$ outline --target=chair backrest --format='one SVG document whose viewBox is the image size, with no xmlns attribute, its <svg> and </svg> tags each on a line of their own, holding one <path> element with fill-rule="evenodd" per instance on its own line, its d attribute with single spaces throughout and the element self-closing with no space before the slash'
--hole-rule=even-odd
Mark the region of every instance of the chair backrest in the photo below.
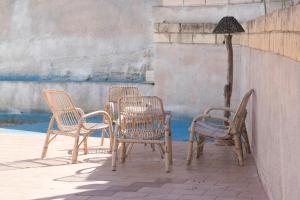
<svg viewBox="0 0 300 200">
<path fill-rule="evenodd" d="M 120 128 L 120 132 L 127 137 L 135 139 L 158 139 L 164 136 L 163 133 L 165 119 L 165 115 L 162 101 L 160 98 L 153 96 L 124 96 L 119 99 L 119 110 Z"/>
<path fill-rule="evenodd" d="M 234 117 L 233 122 L 238 132 L 240 132 L 241 129 L 246 118 L 247 114 L 247 105 L 250 98 L 250 97 L 254 91 L 255 90 L 251 89 L 245 94 L 238 108 Z"/>
<path fill-rule="evenodd" d="M 81 117 L 79 112 L 76 108 L 69 94 L 64 91 L 52 90 L 45 90 L 44 92 L 43 90 L 43 95 L 48 105 L 51 110 L 56 121 L 59 129 L 65 131 L 70 131 L 75 130 L 77 125 L 79 125 L 79 121 Z"/>
<path fill-rule="evenodd" d="M 111 86 L 109 89 L 109 102 L 118 103 L 119 99 L 124 96 L 139 96 L 141 95 L 139 90 L 138 87 L 134 86 Z"/>
<path fill-rule="evenodd" d="M 124 86 L 120 85 L 118 86 L 111 86 L 109 89 L 109 96 L 110 108 L 107 110 L 113 120 L 117 120 L 118 116 L 118 105 L 117 105 L 120 98 L 124 96 L 139 96 L 141 95 L 139 90 L 138 87 L 134 86 Z"/>
</svg>

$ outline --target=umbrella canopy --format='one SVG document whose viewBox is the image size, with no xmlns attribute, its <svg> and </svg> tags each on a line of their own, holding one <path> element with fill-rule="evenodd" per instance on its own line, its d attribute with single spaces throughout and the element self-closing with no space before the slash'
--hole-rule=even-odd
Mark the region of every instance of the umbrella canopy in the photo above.
<svg viewBox="0 0 300 200">
<path fill-rule="evenodd" d="M 230 16 L 226 16 L 221 19 L 216 27 L 213 32 L 213 33 L 222 34 L 226 34 L 240 32 L 245 32 L 242 26 L 241 25 L 234 17 Z"/>
</svg>

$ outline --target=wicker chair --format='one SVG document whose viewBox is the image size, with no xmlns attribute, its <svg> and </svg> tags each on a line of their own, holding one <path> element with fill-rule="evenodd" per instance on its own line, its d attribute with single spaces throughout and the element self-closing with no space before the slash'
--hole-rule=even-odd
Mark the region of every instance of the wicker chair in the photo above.
<svg viewBox="0 0 300 200">
<path fill-rule="evenodd" d="M 151 96 L 129 96 L 125 97 L 121 97 L 119 101 L 119 120 L 116 127 L 113 147 L 112 162 L 112 170 L 115 171 L 116 169 L 116 161 L 118 145 L 119 143 L 121 144 L 120 153 L 120 159 L 123 164 L 126 158 L 126 147 L 125 143 L 129 144 L 138 143 L 156 145 L 158 145 L 162 158 L 165 157 L 165 171 L 168 172 L 170 171 L 170 166 L 172 163 L 172 155 L 170 151 L 172 150 L 171 143 L 170 120 L 171 116 L 170 113 L 166 113 L 163 108 L 163 104 L 161 99 L 157 97 Z"/>
<path fill-rule="evenodd" d="M 228 107 L 214 108 L 210 108 L 206 110 L 204 114 L 197 116 L 193 119 L 190 131 L 189 143 L 188 147 L 187 162 L 188 166 L 191 163 L 193 151 L 193 142 L 196 141 L 197 143 L 197 152 L 196 157 L 199 158 L 202 153 L 206 137 L 213 138 L 219 141 L 224 141 L 223 144 L 233 144 L 235 148 L 235 152 L 237 157 L 238 163 L 240 166 L 244 166 L 243 156 L 243 152 L 242 145 L 244 144 L 247 153 L 251 153 L 250 148 L 245 121 L 247 113 L 246 107 L 250 97 L 254 90 L 251 90 L 246 93 L 241 102 L 236 112 Z M 227 118 L 217 116 L 212 116 L 211 113 L 213 111 L 228 111 L 234 113 L 233 121 Z M 226 126 L 221 123 L 217 123 L 218 121 L 222 122 L 226 122 L 230 125 Z M 233 142 L 228 142 L 230 140 Z"/>
<path fill-rule="evenodd" d="M 73 137 L 75 138 L 73 150 L 72 155 L 72 163 L 77 163 L 78 151 L 81 144 L 84 143 L 84 154 L 88 154 L 87 140 L 89 135 L 99 130 L 108 129 L 112 141 L 113 136 L 112 129 L 112 123 L 109 115 L 104 111 L 96 111 L 88 114 L 84 114 L 83 110 L 79 108 L 76 108 L 69 94 L 63 91 L 49 90 L 43 91 L 43 95 L 45 99 L 53 114 L 49 124 L 41 158 L 45 158 L 47 152 L 48 146 L 53 139 L 58 135 L 63 135 Z M 89 123 L 86 121 L 87 119 L 96 116 L 103 116 L 105 119 L 105 123 Z M 54 129 L 54 125 L 55 121 L 57 125 L 57 129 Z M 80 140 L 81 135 L 84 137 Z"/>
<path fill-rule="evenodd" d="M 112 86 L 109 88 L 108 95 L 108 102 L 104 105 L 104 109 L 110 116 L 112 120 L 113 125 L 115 124 L 118 118 L 118 102 L 121 97 L 126 96 L 140 96 L 140 92 L 138 88 L 139 87 L 134 86 L 116 85 L 117 86 Z M 101 146 L 104 142 L 104 132 L 102 132 Z M 131 146 L 130 150 L 132 148 L 132 144 Z"/>
<path fill-rule="evenodd" d="M 123 86 L 119 85 L 121 86 L 111 86 L 109 89 L 108 103 L 105 104 L 105 111 L 107 111 L 110 115 L 112 120 L 115 121 L 117 120 L 118 116 L 118 102 L 121 97 L 126 96 L 140 96 L 140 92 L 137 86 Z"/>
</svg>

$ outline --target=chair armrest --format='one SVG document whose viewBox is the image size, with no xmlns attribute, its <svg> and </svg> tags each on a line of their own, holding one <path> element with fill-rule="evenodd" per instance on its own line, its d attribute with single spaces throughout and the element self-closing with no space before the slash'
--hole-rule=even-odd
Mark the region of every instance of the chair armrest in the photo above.
<svg viewBox="0 0 300 200">
<path fill-rule="evenodd" d="M 218 110 L 227 111 L 232 112 L 230 113 L 235 113 L 236 111 L 235 110 L 228 107 L 213 107 L 206 109 L 204 113 L 204 114 L 208 114 L 212 111 Z"/>
<path fill-rule="evenodd" d="M 112 128 L 112 122 L 111 118 L 107 112 L 99 110 L 100 111 L 96 111 L 83 115 L 81 118 L 81 122 L 83 127 L 85 128 L 83 122 L 85 122 L 86 119 L 89 118 L 97 116 L 102 116 L 108 120 L 108 125 L 109 123 L 110 128 Z"/>
<path fill-rule="evenodd" d="M 118 114 L 114 112 L 116 112 L 115 103 L 111 102 L 106 102 L 108 103 L 105 103 L 104 107 L 104 111 L 106 111 L 110 116 L 112 121 L 115 122 L 117 117 L 116 115 Z"/>
<path fill-rule="evenodd" d="M 169 130 L 171 127 L 171 112 L 169 111 L 165 111 L 165 128 Z"/>
<path fill-rule="evenodd" d="M 120 124 L 118 123 L 117 122 L 114 126 L 114 131 L 113 132 L 114 136 L 118 138 L 120 135 L 120 131 L 119 133 L 120 128 Z"/>
<path fill-rule="evenodd" d="M 194 118 L 193 119 L 193 123 L 198 121 L 201 120 L 212 119 L 219 120 L 230 123 L 232 122 L 227 118 L 219 116 L 212 116 L 208 114 L 201 114 L 199 115 Z"/>
<path fill-rule="evenodd" d="M 112 102 L 106 102 L 104 105 L 104 111 L 106 111 L 109 115 L 110 113 L 110 115 L 114 113 L 115 108 L 114 107 L 114 103 Z"/>
<path fill-rule="evenodd" d="M 80 114 L 80 118 L 81 117 L 86 114 L 84 112 L 81 108 L 76 107 L 76 109 L 75 107 L 76 111 Z"/>
</svg>

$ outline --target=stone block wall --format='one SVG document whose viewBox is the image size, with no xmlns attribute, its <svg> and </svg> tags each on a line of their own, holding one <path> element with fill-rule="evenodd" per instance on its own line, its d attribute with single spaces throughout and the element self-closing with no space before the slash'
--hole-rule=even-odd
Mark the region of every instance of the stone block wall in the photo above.
<svg viewBox="0 0 300 200">
<path fill-rule="evenodd" d="M 176 23 L 217 23 L 222 17 L 227 16 L 234 16 L 238 21 L 243 22 L 253 19 L 259 16 L 264 15 L 264 4 L 261 2 L 250 2 L 246 3 L 234 3 L 204 5 L 174 6 L 153 6 L 153 21 L 156 23 L 168 22 L 169 23 L 175 22 Z M 267 4 L 268 6 L 268 12 L 275 9 L 281 8 L 281 2 L 272 2 Z"/>
<path fill-rule="evenodd" d="M 240 45 L 247 46 L 251 48 L 274 53 L 291 59 L 300 62 L 300 25 L 299 21 L 300 15 L 300 5 L 280 10 L 270 13 L 269 15 L 260 17 L 254 20 L 250 21 L 246 24 L 247 30 L 246 34 L 241 34 L 238 36 L 240 40 Z"/>
<path fill-rule="evenodd" d="M 246 33 L 233 34 L 233 44 L 245 46 L 259 50 L 268 51 L 290 58 L 297 61 L 300 61 L 300 43 L 298 42 L 300 38 L 300 25 L 299 21 L 300 15 L 300 6 L 296 6 L 285 9 L 274 11 L 268 15 L 259 17 L 254 20 L 242 23 Z M 213 30 L 217 25 L 214 23 L 171 23 L 163 22 L 154 24 L 154 42 L 159 43 L 175 43 L 198 44 L 222 44 L 225 36 L 218 34 L 212 34 Z"/>
<path fill-rule="evenodd" d="M 212 33 L 217 24 L 211 23 L 156 23 L 154 26 L 154 42 L 159 43 L 170 43 L 193 44 L 223 44 L 224 39 L 223 35 L 214 34 Z M 233 44 L 240 44 L 240 37 L 233 37 Z"/>
<path fill-rule="evenodd" d="M 262 0 L 162 0 L 162 5 L 167 6 L 191 6 L 208 5 L 233 4 L 249 3 L 258 2 L 262 2 Z"/>
</svg>

